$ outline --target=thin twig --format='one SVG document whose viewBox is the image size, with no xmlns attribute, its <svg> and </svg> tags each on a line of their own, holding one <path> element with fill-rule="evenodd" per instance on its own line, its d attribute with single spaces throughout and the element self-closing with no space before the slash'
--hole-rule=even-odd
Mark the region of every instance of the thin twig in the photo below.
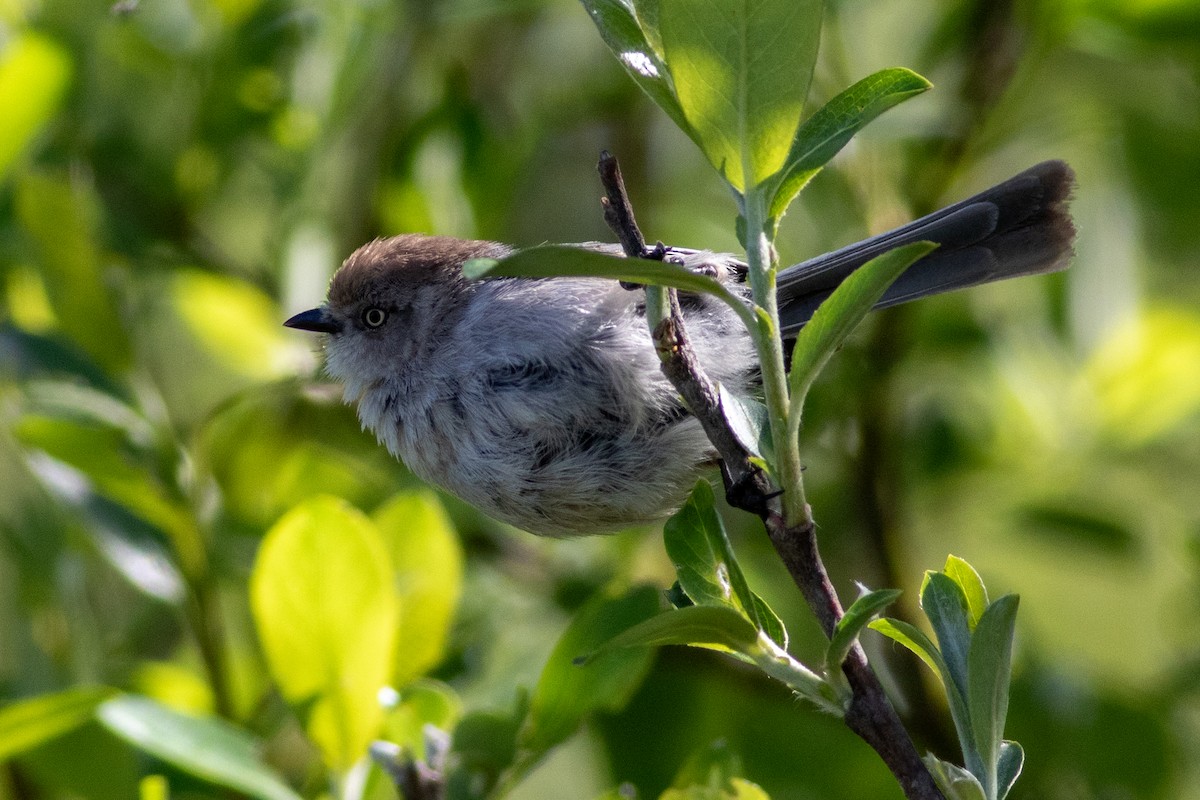
<svg viewBox="0 0 1200 800">
<path fill-rule="evenodd" d="M 730 502 L 739 508 L 759 503 L 773 493 L 769 481 L 759 468 L 751 463 L 749 452 L 733 432 L 722 409 L 720 395 L 716 385 L 709 379 L 690 344 L 676 292 L 669 289 L 667 315 L 653 330 L 653 340 L 660 357 L 662 371 L 679 392 L 688 408 L 698 420 L 719 456 Z M 616 157 L 603 150 L 597 166 L 606 195 L 601 200 L 605 220 L 620 242 L 627 257 L 661 260 L 668 250 L 661 244 L 647 249 L 644 236 L 637 225 Z"/>
<path fill-rule="evenodd" d="M 942 796 L 915 748 L 907 731 L 871 667 L 861 646 L 855 643 L 841 666 L 852 689 L 852 697 L 844 716 L 845 724 L 875 750 L 892 772 L 908 799 L 940 800 Z M 827 637 L 831 635 L 843 611 L 835 590 L 826 572 L 818 549 L 815 527 L 811 524 L 788 529 L 780 516 L 774 514 L 763 520 L 769 537 Z"/>
<path fill-rule="evenodd" d="M 688 340 L 679 302 L 672 291 L 668 312 L 653 333 L 663 372 L 680 393 L 692 414 L 699 420 L 719 454 L 731 504 L 761 516 L 774 547 L 828 637 L 844 613 L 818 552 L 814 525 L 810 524 L 788 529 L 781 515 L 769 507 L 770 485 L 763 473 L 750 462 L 749 454 L 734 433 L 721 409 L 720 395 L 705 374 Z M 844 717 L 848 726 L 875 750 L 891 770 L 909 800 L 943 800 L 940 793 L 860 647 L 855 644 L 842 667 L 854 694 Z M 645 239 L 637 227 L 615 158 L 605 151 L 598 167 L 606 194 L 603 202 L 605 219 L 620 241 L 628 257 L 647 257 Z M 655 248 L 660 259 L 663 247 Z"/>
<path fill-rule="evenodd" d="M 597 168 L 607 195 L 601 200 L 605 221 L 616 236 L 628 258 L 644 258 L 648 255 L 645 240 L 636 222 L 632 206 L 625 188 L 617 159 L 607 151 L 602 151 Z"/>
</svg>

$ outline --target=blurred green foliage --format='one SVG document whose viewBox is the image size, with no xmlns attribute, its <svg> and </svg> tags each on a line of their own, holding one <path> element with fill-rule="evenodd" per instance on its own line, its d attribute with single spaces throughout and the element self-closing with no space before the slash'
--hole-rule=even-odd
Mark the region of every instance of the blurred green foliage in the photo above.
<svg viewBox="0 0 1200 800">
<path fill-rule="evenodd" d="M 619 155 L 644 231 L 674 244 L 736 250 L 732 205 L 702 156 L 634 86 L 572 0 L 126 0 L 120 4 L 9 0 L 0 3 L 0 649 L 0 798 L 162 796 L 161 774 L 175 797 L 216 797 L 219 783 L 259 797 L 327 792 L 328 736 L 309 735 L 328 696 L 290 684 L 272 624 L 322 626 L 321 617 L 251 601 L 251 586 L 273 581 L 349 604 L 372 587 L 395 604 L 398 644 L 387 649 L 396 691 L 377 707 L 386 735 L 424 755 L 421 722 L 455 730 L 460 755 L 504 767 L 513 747 L 564 743 L 530 766 L 513 797 L 594 798 L 627 781 L 644 797 L 685 796 L 715 771 L 729 796 L 783 798 L 900 796 L 876 757 L 836 722 L 790 702 L 786 689 L 701 650 L 667 650 L 613 681 L 590 718 L 543 717 L 544 730 L 517 728 L 550 689 L 539 687 L 568 624 L 608 602 L 649 615 L 645 583 L 665 588 L 675 578 L 659 537 L 646 531 L 577 542 L 544 541 L 503 529 L 446 497 L 450 523 L 319 379 L 311 342 L 278 326 L 287 315 L 316 303 L 339 259 L 372 236 L 424 230 L 527 244 L 606 238 L 592 166 L 601 147 Z M 1200 798 L 1200 235 L 1200 12 L 1193 0 L 951 0 L 830 3 L 813 82 L 812 108 L 875 70 L 904 65 L 932 79 L 936 89 L 877 120 L 810 185 L 779 231 L 782 259 L 795 262 L 964 195 L 1045 157 L 1065 157 L 1078 171 L 1078 258 L 1065 276 L 991 286 L 878 315 L 834 360 L 809 395 L 803 439 L 809 491 L 835 582 L 906 589 L 894 613 L 913 619 L 921 572 L 957 552 L 978 568 L 996 592 L 1022 595 L 1007 735 L 1026 747 L 1026 768 L 1012 798 Z M 814 663 L 825 647 L 760 531 L 732 515 L 730 532 L 749 582 L 786 621 L 797 654 Z M 886 661 L 921 744 L 953 758 L 953 732 L 918 663 L 869 632 L 863 642 Z M 259 547 L 328 514 L 357 519 L 344 541 L 302 532 L 331 572 L 300 573 Z M 719 738 L 733 757 L 705 755 Z"/>
</svg>

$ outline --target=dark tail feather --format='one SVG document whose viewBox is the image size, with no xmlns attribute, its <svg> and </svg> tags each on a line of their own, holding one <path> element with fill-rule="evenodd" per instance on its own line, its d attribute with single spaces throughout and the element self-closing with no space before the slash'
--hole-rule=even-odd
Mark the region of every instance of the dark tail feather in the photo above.
<svg viewBox="0 0 1200 800">
<path fill-rule="evenodd" d="M 1075 231 L 1067 206 L 1074 186 L 1074 171 L 1063 161 L 1045 161 L 990 189 L 889 232 L 782 270 L 778 277 L 780 312 L 784 336 L 793 335 L 809 320 L 816 309 L 849 274 L 875 256 L 901 245 L 926 240 L 940 244 L 939 248 L 910 267 L 886 292 L 876 309 L 925 296 L 1017 276 L 1046 273 L 1064 269 L 1072 256 Z"/>
</svg>

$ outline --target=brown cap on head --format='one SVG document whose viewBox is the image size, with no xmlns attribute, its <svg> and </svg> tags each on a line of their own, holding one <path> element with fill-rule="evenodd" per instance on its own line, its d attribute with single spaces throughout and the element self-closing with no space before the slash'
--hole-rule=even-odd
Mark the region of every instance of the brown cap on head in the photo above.
<svg viewBox="0 0 1200 800">
<path fill-rule="evenodd" d="M 377 239 L 362 246 L 349 256 L 332 279 L 329 291 L 329 304 L 334 307 L 347 306 L 362 299 L 379 285 L 400 281 L 422 284 L 460 277 L 459 269 L 464 261 L 479 257 L 500 257 L 508 253 L 508 247 L 493 242 L 414 234 L 406 234 L 384 239 Z"/>
</svg>

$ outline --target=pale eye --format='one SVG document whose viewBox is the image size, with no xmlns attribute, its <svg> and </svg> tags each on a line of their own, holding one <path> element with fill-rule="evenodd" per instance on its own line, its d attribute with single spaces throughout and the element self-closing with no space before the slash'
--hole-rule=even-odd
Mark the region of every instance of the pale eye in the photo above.
<svg viewBox="0 0 1200 800">
<path fill-rule="evenodd" d="M 369 328 L 377 328 L 383 325 L 387 320 L 388 315 L 386 311 L 378 307 L 369 307 L 363 311 L 361 317 L 363 324 Z"/>
</svg>

